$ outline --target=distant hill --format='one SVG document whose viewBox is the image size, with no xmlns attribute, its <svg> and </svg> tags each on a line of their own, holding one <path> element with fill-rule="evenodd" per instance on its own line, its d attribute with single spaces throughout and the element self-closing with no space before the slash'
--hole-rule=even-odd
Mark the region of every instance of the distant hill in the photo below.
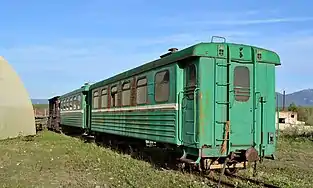
<svg viewBox="0 0 313 188">
<path fill-rule="evenodd" d="M 48 100 L 46 99 L 31 99 L 33 105 L 34 104 L 48 104 Z"/>
<path fill-rule="evenodd" d="M 299 106 L 313 106 L 313 89 L 307 89 L 303 90 L 288 94 L 286 94 L 285 102 L 285 106 L 287 107 L 292 103 L 294 103 Z M 283 94 L 277 92 L 277 98 L 278 106 L 282 107 L 283 101 Z"/>
</svg>

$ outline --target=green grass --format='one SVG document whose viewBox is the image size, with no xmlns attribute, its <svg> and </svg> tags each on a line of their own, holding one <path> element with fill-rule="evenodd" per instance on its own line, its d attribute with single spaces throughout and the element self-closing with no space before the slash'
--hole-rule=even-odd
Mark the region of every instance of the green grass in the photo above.
<svg viewBox="0 0 313 188">
<path fill-rule="evenodd" d="M 35 108 L 39 110 L 44 109 L 46 109 L 50 106 L 47 104 L 33 104 L 33 108 Z"/>
<path fill-rule="evenodd" d="M 130 156 L 119 154 L 109 149 L 103 148 L 90 143 L 85 143 L 79 139 L 66 136 L 47 131 L 43 131 L 33 138 L 20 138 L 0 141 L 0 187 L 43 187 L 47 188 L 52 187 L 94 187 L 99 186 L 103 188 L 106 184 L 111 187 L 155 187 L 159 188 L 166 187 L 213 187 L 211 182 L 192 174 L 183 174 L 177 171 L 165 170 L 158 170 L 149 163 L 133 159 Z M 258 170 L 257 179 L 267 183 L 272 183 L 281 187 L 313 187 L 313 143 L 309 138 L 291 137 L 281 137 L 278 144 L 277 158 L 275 161 L 265 160 L 263 164 L 259 165 Z M 250 169 L 239 171 L 239 175 L 250 177 L 252 174 Z M 248 182 L 238 181 L 239 187 L 252 187 Z M 222 179 L 234 183 L 236 181 L 226 177 Z"/>
<path fill-rule="evenodd" d="M 193 175 L 185 175 L 178 172 L 158 170 L 152 167 L 149 163 L 133 159 L 126 155 L 122 155 L 105 148 L 99 147 L 94 144 L 85 143 L 78 139 L 45 131 L 30 141 L 21 138 L 3 141 L 0 142 L 0 187 L 43 187 L 47 188 L 52 187 L 94 187 L 98 186 L 105 187 L 105 185 L 112 187 L 156 187 L 160 188 L 164 187 L 203 187 L 201 179 Z"/>
<path fill-rule="evenodd" d="M 48 110 L 49 105 L 47 104 L 33 104 L 33 108 L 35 111 L 35 116 L 38 117 L 44 116 L 48 115 L 49 111 Z"/>
<path fill-rule="evenodd" d="M 297 187 L 302 188 L 309 187 L 313 187 L 313 141 L 308 138 L 303 137 L 291 136 L 283 136 L 279 138 L 278 146 L 278 150 L 276 153 L 277 160 L 273 161 L 269 160 L 265 160 L 263 164 L 259 165 L 257 179 L 264 181 L 262 182 L 270 183 L 276 185 L 280 187 L 288 187 L 292 188 Z M 243 175 L 248 176 L 252 174 L 248 170 L 246 170 L 239 173 Z"/>
</svg>

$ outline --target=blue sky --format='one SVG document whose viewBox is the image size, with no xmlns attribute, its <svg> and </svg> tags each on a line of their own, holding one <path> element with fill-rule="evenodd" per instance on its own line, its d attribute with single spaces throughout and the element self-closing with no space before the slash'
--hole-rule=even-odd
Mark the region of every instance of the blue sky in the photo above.
<svg viewBox="0 0 313 188">
<path fill-rule="evenodd" d="M 198 42 L 210 41 L 211 35 L 220 35 L 226 37 L 230 42 L 251 44 L 276 51 L 281 56 L 282 66 L 277 68 L 277 92 L 285 89 L 287 93 L 306 88 L 313 88 L 313 61 L 311 55 L 313 51 L 313 1 L 271 1 L 267 0 L 259 1 L 213 1 L 207 0 L 189 1 L 185 0 L 175 1 L 160 0 L 156 1 L 140 0 L 125 1 L 83 0 L 53 0 L 40 1 L 36 0 L 14 0 L 8 1 L 0 0 L 1 7 L 0 26 L 0 55 L 5 57 L 18 73 L 23 81 L 32 98 L 46 98 L 69 91 L 81 86 L 85 82 L 95 82 L 157 58 L 171 47 L 183 48 Z"/>
</svg>

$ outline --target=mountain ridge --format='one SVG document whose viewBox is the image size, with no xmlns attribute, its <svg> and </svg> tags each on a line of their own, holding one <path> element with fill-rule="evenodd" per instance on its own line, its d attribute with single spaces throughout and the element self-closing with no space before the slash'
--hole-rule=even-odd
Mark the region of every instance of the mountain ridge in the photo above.
<svg viewBox="0 0 313 188">
<path fill-rule="evenodd" d="M 285 95 L 285 107 L 288 107 L 291 103 L 295 103 L 298 106 L 313 106 L 313 89 L 304 89 L 292 93 L 286 94 Z M 283 105 L 283 94 L 278 92 L 276 92 L 277 98 L 277 102 L 279 107 L 282 107 Z"/>
</svg>

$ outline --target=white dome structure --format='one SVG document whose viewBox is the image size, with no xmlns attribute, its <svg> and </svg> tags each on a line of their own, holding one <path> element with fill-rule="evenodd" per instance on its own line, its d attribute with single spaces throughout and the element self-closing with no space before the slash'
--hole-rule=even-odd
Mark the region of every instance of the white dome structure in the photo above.
<svg viewBox="0 0 313 188">
<path fill-rule="evenodd" d="M 33 107 L 28 93 L 18 75 L 14 70 L 4 58 L 0 56 L 0 85 L 1 89 L 0 96 L 0 140 L 9 138 L 13 138 L 18 136 L 22 136 L 35 135 L 36 133 L 35 117 L 34 116 Z"/>
</svg>

